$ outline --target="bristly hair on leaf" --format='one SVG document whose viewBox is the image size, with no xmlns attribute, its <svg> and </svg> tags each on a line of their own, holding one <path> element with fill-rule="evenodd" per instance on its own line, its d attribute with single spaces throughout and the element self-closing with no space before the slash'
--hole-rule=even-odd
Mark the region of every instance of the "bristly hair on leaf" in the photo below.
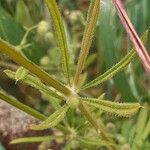
<svg viewBox="0 0 150 150">
<path fill-rule="evenodd" d="M 63 24 L 63 22 L 61 16 L 61 15 L 58 8 L 55 0 L 45 0 L 45 2 L 47 5 L 48 9 L 49 9 L 52 21 L 54 30 L 55 32 L 56 40 L 59 48 L 62 55 L 62 64 L 64 73 L 67 78 L 67 81 L 69 85 L 71 84 L 70 81 L 70 75 L 69 60 L 70 56 L 69 58 L 69 53 L 67 41 L 65 31 Z"/>
<path fill-rule="evenodd" d="M 65 105 L 59 109 L 51 115 L 43 122 L 39 125 L 31 125 L 29 128 L 33 130 L 43 130 L 54 127 L 63 119 L 69 107 L 68 105 Z"/>
<path fill-rule="evenodd" d="M 129 117 L 136 113 L 140 107 L 141 107 L 139 103 L 119 103 L 103 100 L 96 99 L 92 98 L 80 98 L 83 102 L 89 105 L 93 106 L 102 110 L 113 115 L 125 117 Z"/>
<path fill-rule="evenodd" d="M 86 24 L 84 33 L 81 45 L 81 48 L 78 62 L 75 75 L 74 80 L 74 84 L 75 88 L 78 88 L 78 84 L 80 76 L 80 75 L 82 72 L 84 65 L 86 59 L 89 52 L 90 47 L 91 45 L 95 30 L 96 26 L 96 23 L 98 18 L 100 7 L 100 0 L 92 0 L 90 5 L 87 18 L 87 22 Z"/>
<path fill-rule="evenodd" d="M 83 86 L 82 88 L 81 86 L 81 90 L 83 90 L 99 85 L 115 75 L 121 71 L 132 61 L 136 54 L 134 47 L 131 51 L 130 49 L 130 52 L 124 57 L 116 64 L 104 73 L 88 83 L 84 85 Z M 141 38 L 141 39 L 144 45 L 145 44 L 146 44 L 148 38 L 148 34 L 149 30 L 146 30 L 143 34 Z"/>
</svg>

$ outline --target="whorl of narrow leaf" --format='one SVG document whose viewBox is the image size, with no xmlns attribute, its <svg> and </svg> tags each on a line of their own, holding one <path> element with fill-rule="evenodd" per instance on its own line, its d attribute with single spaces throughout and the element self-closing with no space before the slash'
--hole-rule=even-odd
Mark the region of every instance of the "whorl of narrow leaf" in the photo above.
<svg viewBox="0 0 150 150">
<path fill-rule="evenodd" d="M 140 107 L 141 107 L 139 103 L 118 103 L 104 100 L 100 100 L 92 98 L 81 98 L 81 100 L 85 103 L 89 105 L 94 106 L 104 111 L 113 115 L 127 117 L 129 117 L 137 112 Z"/>
<path fill-rule="evenodd" d="M 49 141 L 57 139 L 62 138 L 61 136 L 44 136 L 40 137 L 27 137 L 15 139 L 14 140 L 10 142 L 10 144 L 14 144 L 25 143 L 35 143 L 40 142 Z"/>
<path fill-rule="evenodd" d="M 62 99 L 62 97 L 55 92 L 51 90 L 45 85 L 36 77 L 32 76 L 33 75 L 28 74 L 25 79 L 21 81 L 21 82 L 37 89 L 40 91 L 41 91 L 49 95 L 58 99 Z M 16 77 L 16 73 L 14 71 L 8 70 L 3 71 L 5 72 L 8 77 L 14 80 L 16 80 L 15 77 Z"/>
<path fill-rule="evenodd" d="M 24 112 L 34 117 L 39 120 L 44 121 L 46 118 L 47 117 L 37 111 L 25 105 L 13 98 L 4 94 L 1 92 L 0 93 L 0 100 L 2 100 L 8 103 L 9 104 L 10 104 L 15 107 Z"/>
<path fill-rule="evenodd" d="M 146 71 L 150 74 L 150 59 L 149 55 L 141 41 L 136 32 L 126 12 L 124 8 L 122 0 L 112 0 L 116 8 L 121 21 L 129 37 L 133 44 L 140 59 Z"/>
<path fill-rule="evenodd" d="M 22 55 L 18 52 L 16 51 L 15 47 L 11 45 L 5 41 L 4 42 L 1 38 L 0 40 L 0 52 L 1 52 L 7 55 L 15 62 L 19 64 L 25 68 L 38 77 L 44 82 L 51 86 L 62 93 L 66 95 L 70 95 L 71 91 L 68 88 L 58 81 L 51 76 L 36 65 Z"/>
<path fill-rule="evenodd" d="M 119 72 L 123 70 L 133 59 L 136 54 L 135 51 L 135 49 L 132 49 L 125 57 L 121 59 L 118 63 L 108 70 L 106 72 L 95 79 L 91 81 L 82 87 L 81 86 L 81 90 L 85 90 L 85 89 L 93 87 L 99 85 L 115 75 Z M 146 44 L 148 37 L 148 30 L 146 30 L 142 36 L 141 39 L 144 44 Z"/>
<path fill-rule="evenodd" d="M 69 107 L 66 105 L 65 105 L 59 109 L 51 115 L 43 122 L 39 125 L 32 125 L 31 124 L 30 129 L 35 130 L 43 130 L 54 127 L 61 121 L 62 121 L 62 120 L 64 117 Z"/>
<path fill-rule="evenodd" d="M 74 79 L 74 86 L 77 86 L 79 81 L 80 75 L 82 72 L 84 65 L 86 59 L 91 45 L 95 30 L 96 24 L 98 18 L 100 7 L 100 0 L 92 0 L 90 5 L 87 18 L 87 22 L 86 24 L 84 33 L 82 42 L 81 47 L 81 49 L 78 62 L 76 71 Z"/>
<path fill-rule="evenodd" d="M 58 8 L 55 0 L 45 0 L 45 4 L 46 3 L 48 8 L 50 12 L 51 17 L 54 30 L 55 30 L 56 40 L 57 42 L 62 55 L 62 60 L 63 70 L 66 77 L 67 77 L 68 83 L 70 86 L 70 81 L 69 64 L 69 53 L 67 43 L 65 32 L 62 19 L 61 16 L 61 15 Z"/>
</svg>

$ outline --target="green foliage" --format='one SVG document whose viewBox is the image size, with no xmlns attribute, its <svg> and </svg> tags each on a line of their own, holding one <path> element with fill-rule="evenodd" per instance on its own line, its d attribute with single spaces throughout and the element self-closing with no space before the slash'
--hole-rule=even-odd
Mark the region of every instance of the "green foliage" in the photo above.
<svg viewBox="0 0 150 150">
<path fill-rule="evenodd" d="M 62 61 L 63 69 L 64 73 L 67 78 L 68 84 L 70 84 L 69 62 L 69 54 L 68 50 L 67 41 L 64 28 L 63 25 L 63 21 L 62 21 L 60 13 L 55 0 L 45 0 L 46 3 L 50 12 L 51 16 L 54 29 L 55 30 L 56 40 L 58 44 L 60 50 L 62 54 Z"/>
<path fill-rule="evenodd" d="M 105 93 L 100 95 L 99 98 L 91 98 L 90 94 L 86 92 L 86 89 L 96 86 L 109 79 L 124 69 L 129 64 L 130 64 L 135 55 L 134 49 L 132 50 L 115 65 L 113 67 L 115 57 L 114 46 L 111 46 L 114 36 L 111 31 L 108 40 L 109 40 L 108 47 L 103 47 L 110 52 L 106 52 L 104 58 L 110 69 L 90 82 L 84 84 L 86 75 L 82 73 L 96 56 L 93 54 L 87 58 L 92 42 L 97 25 L 99 24 L 98 19 L 100 8 L 100 0 L 92 0 L 88 12 L 87 19 L 81 45 L 81 48 L 77 65 L 73 65 L 75 69 L 75 75 L 71 77 L 71 64 L 75 61 L 70 59 L 68 42 L 70 42 L 66 31 L 64 25 L 59 9 L 55 0 L 44 0 L 47 6 L 50 14 L 57 44 L 62 58 L 61 63 L 63 67 L 63 72 L 68 81 L 64 85 L 64 80 L 59 74 L 57 78 L 42 69 L 36 64 L 29 60 L 29 57 L 25 56 L 24 51 L 38 43 L 43 43 L 42 38 L 49 40 L 50 47 L 54 44 L 53 37 L 49 31 L 47 22 L 42 21 L 37 25 L 26 30 L 25 34 L 20 37 L 17 43 L 11 42 L 5 35 L 2 27 L 0 34 L 2 33 L 2 39 L 0 39 L 0 52 L 7 55 L 12 60 L 21 66 L 16 71 L 6 70 L 4 71 L 8 77 L 16 81 L 17 84 L 26 84 L 39 90 L 45 99 L 49 101 L 51 105 L 48 117 L 32 108 L 25 105 L 10 96 L 1 92 L 0 93 L 0 99 L 6 102 L 28 114 L 43 122 L 37 125 L 30 125 L 30 130 L 43 130 L 51 128 L 55 128 L 63 133 L 62 137 L 57 136 L 29 137 L 13 140 L 10 144 L 39 142 L 55 140 L 58 138 L 66 139 L 67 142 L 72 144 L 66 144 L 66 149 L 76 148 L 84 148 L 89 146 L 93 149 L 105 146 L 109 150 L 116 150 L 120 148 L 120 144 L 116 143 L 113 136 L 105 126 L 101 118 L 100 118 L 103 111 L 110 114 L 123 117 L 129 117 L 136 113 L 142 106 L 138 103 L 121 103 L 108 101 L 104 100 Z M 134 129 L 131 137 L 135 137 L 132 144 L 134 148 L 138 144 L 142 145 L 142 140 L 144 140 L 148 137 L 149 131 L 149 121 L 147 121 L 148 108 L 147 109 L 142 109 L 141 110 L 137 125 Z M 129 83 L 125 75 L 116 80 L 117 83 L 123 92 L 123 97 L 135 99 L 132 90 L 127 90 Z M 30 32 L 34 29 L 37 29 L 37 39 L 31 43 L 27 41 L 34 36 L 28 37 Z M 24 11 L 27 20 L 29 16 L 26 10 L 28 9 L 23 2 L 23 9 L 18 11 Z M 143 36 L 143 42 L 145 45 L 149 31 L 146 31 Z M 22 20 L 22 16 L 17 16 L 17 19 L 22 25 L 26 24 Z M 46 57 L 43 64 L 49 65 L 50 59 Z M 101 22 L 106 23 L 108 18 L 103 15 Z M 46 49 L 48 44 L 48 43 L 40 47 Z M 143 117 L 144 119 L 142 126 L 139 125 Z M 106 30 L 101 32 L 108 36 Z M 108 28 L 107 24 L 101 30 Z M 47 33 L 51 36 L 48 39 Z M 92 138 L 87 131 L 90 131 Z M 56 48 L 52 50 L 56 53 Z M 123 82 L 123 86 L 118 82 Z M 30 26 L 31 21 L 29 21 L 28 25 Z M 101 29 L 101 26 L 97 27 Z M 85 117 L 81 117 L 82 114 Z M 94 133 L 92 131 L 94 127 Z M 141 140 L 140 137 L 144 138 Z"/>
<path fill-rule="evenodd" d="M 76 71 L 74 79 L 74 85 L 76 89 L 76 86 L 78 86 L 79 79 L 81 72 L 82 74 L 83 67 L 89 51 L 92 41 L 96 25 L 97 20 L 98 18 L 100 6 L 100 1 L 98 0 L 92 0 L 90 5 L 87 17 L 87 21 L 83 37 L 82 41 L 80 54 L 78 62 Z"/>
<path fill-rule="evenodd" d="M 34 109 L 31 108 L 25 105 L 13 98 L 4 94 L 3 92 L 0 92 L 0 96 L 1 100 L 2 100 L 8 103 L 17 108 L 30 115 L 39 120 L 43 120 L 42 121 L 46 119 L 46 117 L 45 116 Z"/>
<path fill-rule="evenodd" d="M 39 125 L 32 125 L 31 124 L 30 129 L 35 130 L 43 130 L 54 127 L 63 119 L 68 109 L 68 107 L 69 106 L 65 105 L 59 109 L 54 113 L 50 116 L 43 122 Z"/>
<path fill-rule="evenodd" d="M 82 89 L 85 89 L 93 87 L 98 85 L 102 83 L 107 80 L 111 77 L 118 73 L 118 71 L 121 71 L 122 70 L 129 64 L 136 54 L 134 49 L 132 49 L 124 58 L 115 65 L 108 70 L 102 75 L 98 77 L 92 81 L 82 87 Z M 148 36 L 148 30 L 143 34 L 142 38 L 141 38 L 144 44 L 147 42 Z"/>
<path fill-rule="evenodd" d="M 136 112 L 137 112 L 140 107 L 140 104 L 136 103 L 117 103 L 109 101 L 97 99 L 87 98 L 81 98 L 81 100 L 82 100 L 87 104 L 98 108 L 108 113 L 118 116 L 128 117 L 132 115 Z"/>
</svg>

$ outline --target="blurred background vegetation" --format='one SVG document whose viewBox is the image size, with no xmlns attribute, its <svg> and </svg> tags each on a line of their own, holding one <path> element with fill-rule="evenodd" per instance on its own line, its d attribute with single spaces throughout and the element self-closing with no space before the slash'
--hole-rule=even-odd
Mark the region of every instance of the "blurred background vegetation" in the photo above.
<svg viewBox="0 0 150 150">
<path fill-rule="evenodd" d="M 64 81 L 61 68 L 60 59 L 50 21 L 49 13 L 42 0 L 0 0 L 0 37 L 5 40 L 16 46 L 18 50 L 22 52 L 32 61 L 51 74 L 56 76 L 58 80 Z M 137 57 L 127 68 L 104 84 L 94 89 L 87 90 L 88 95 L 92 95 L 97 97 L 103 93 L 106 93 L 106 98 L 112 99 L 116 101 L 121 100 L 125 102 L 137 102 L 137 101 L 146 106 L 146 109 L 141 111 L 138 115 L 129 120 L 124 119 L 116 120 L 115 118 L 105 117 L 104 119 L 107 126 L 111 128 L 116 136 L 116 140 L 122 144 L 126 148 L 128 144 L 132 145 L 132 150 L 146 150 L 150 149 L 149 133 L 150 131 L 150 117 L 149 113 L 150 95 L 150 81 L 148 76 L 143 69 Z M 110 0 L 101 0 L 101 10 L 97 24 L 96 32 L 87 62 L 85 68 L 87 70 L 84 74 L 83 78 L 87 77 L 88 82 L 104 72 L 121 59 L 132 47 L 132 46 L 122 26 L 114 8 Z M 63 17 L 71 55 L 71 59 L 76 63 L 78 58 L 82 36 L 83 35 L 87 12 L 89 4 L 89 0 L 57 0 L 61 12 Z M 3 70 L 7 68 L 15 70 L 18 66 L 7 57 L 1 54 L 0 55 L 0 88 L 17 98 L 23 100 L 22 102 L 29 105 L 46 114 L 51 113 L 51 108 L 46 101 L 42 101 L 45 99 L 44 95 L 40 95 L 40 93 L 34 89 L 21 84 L 16 84 L 4 75 Z M 125 6 L 129 16 L 133 23 L 139 36 L 141 36 L 145 30 L 149 29 L 150 23 L 150 0 L 124 0 Z M 150 36 L 146 46 L 148 51 L 150 49 Z M 75 64 L 72 64 L 71 72 L 73 76 L 75 69 Z"/>
</svg>

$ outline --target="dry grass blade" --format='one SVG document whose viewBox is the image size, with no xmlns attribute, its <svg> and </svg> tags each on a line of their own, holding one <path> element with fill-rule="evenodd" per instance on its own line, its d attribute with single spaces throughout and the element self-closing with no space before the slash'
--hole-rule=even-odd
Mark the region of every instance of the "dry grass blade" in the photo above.
<svg viewBox="0 0 150 150">
<path fill-rule="evenodd" d="M 126 12 L 123 6 L 123 4 L 121 0 L 113 0 L 113 2 L 117 10 L 118 14 L 125 29 L 130 39 L 135 47 L 137 53 L 146 71 L 150 74 L 150 59 L 149 55 L 141 41 L 136 32 Z"/>
<path fill-rule="evenodd" d="M 81 90 L 85 90 L 85 89 L 93 87 L 99 85 L 115 75 L 124 69 L 133 59 L 136 54 L 135 51 L 135 49 L 133 49 L 124 57 L 116 64 L 104 73 L 88 83 L 82 87 L 81 86 Z M 141 38 L 143 43 L 146 44 L 148 37 L 148 31 L 150 30 L 146 30 L 142 36 Z"/>
</svg>

